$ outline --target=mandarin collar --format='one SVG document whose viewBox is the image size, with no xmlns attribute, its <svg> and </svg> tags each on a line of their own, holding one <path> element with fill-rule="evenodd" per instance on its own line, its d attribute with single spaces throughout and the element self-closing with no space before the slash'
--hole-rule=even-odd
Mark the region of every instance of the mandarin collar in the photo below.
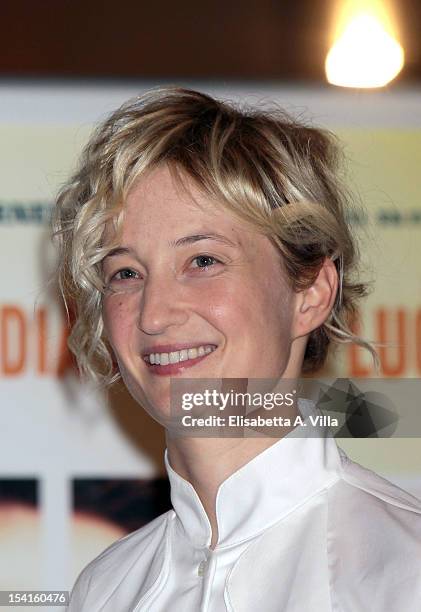
<svg viewBox="0 0 421 612">
<path fill-rule="evenodd" d="M 341 461 L 337 445 L 328 428 L 321 425 L 314 428 L 309 422 L 310 415 L 320 415 L 311 402 L 300 400 L 299 408 L 307 427 L 303 429 L 304 435 L 296 436 L 291 432 L 260 453 L 228 477 L 218 488 L 216 499 L 216 513 L 218 528 L 218 540 L 215 550 L 241 543 L 259 534 L 299 507 L 308 499 L 338 479 Z M 167 448 L 164 459 L 171 487 L 171 501 L 177 518 L 186 537 L 195 548 L 209 547 L 212 535 L 210 523 L 201 501 L 192 484 L 182 477 L 170 466 Z"/>
</svg>

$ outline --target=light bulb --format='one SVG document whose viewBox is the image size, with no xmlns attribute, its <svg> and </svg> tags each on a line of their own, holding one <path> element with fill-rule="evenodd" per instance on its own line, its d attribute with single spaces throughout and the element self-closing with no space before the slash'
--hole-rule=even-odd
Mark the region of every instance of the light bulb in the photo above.
<svg viewBox="0 0 421 612">
<path fill-rule="evenodd" d="M 398 75 L 404 65 L 404 53 L 400 44 L 387 30 L 382 21 L 373 14 L 365 13 L 359 13 L 350 19 L 328 53 L 326 60 L 326 73 L 328 82 L 332 84 L 346 87 L 365 88 L 371 88 L 384 86 Z"/>
</svg>

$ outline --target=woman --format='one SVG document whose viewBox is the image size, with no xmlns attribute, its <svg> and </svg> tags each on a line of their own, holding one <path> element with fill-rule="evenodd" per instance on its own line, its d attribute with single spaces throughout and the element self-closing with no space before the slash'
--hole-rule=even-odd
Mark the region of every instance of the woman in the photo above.
<svg viewBox="0 0 421 612">
<path fill-rule="evenodd" d="M 345 218 L 348 205 L 336 177 L 337 148 L 329 134 L 298 124 L 277 111 L 269 113 L 235 108 L 196 91 L 165 89 L 149 93 L 121 107 L 98 129 L 87 146 L 78 171 L 59 196 L 55 224 L 61 247 L 61 288 L 73 303 L 77 317 L 69 343 L 83 372 L 107 384 L 121 375 L 133 398 L 166 427 L 167 449 L 165 457 L 174 509 L 110 547 L 82 572 L 72 592 L 70 612 L 121 611 L 346 611 L 415 611 L 420 609 L 421 505 L 415 498 L 349 460 L 323 428 L 303 437 L 286 436 L 288 427 L 274 437 L 232 433 L 223 425 L 204 437 L 180 432 L 180 406 L 171 401 L 171 379 L 179 384 L 188 379 L 212 379 L 244 388 L 251 379 L 289 381 L 321 367 L 333 342 L 355 342 L 375 351 L 349 330 L 349 322 L 366 287 L 352 278 L 356 262 L 355 246 Z M 280 413 L 293 418 L 308 411 L 308 405 L 294 403 L 280 407 Z"/>
</svg>

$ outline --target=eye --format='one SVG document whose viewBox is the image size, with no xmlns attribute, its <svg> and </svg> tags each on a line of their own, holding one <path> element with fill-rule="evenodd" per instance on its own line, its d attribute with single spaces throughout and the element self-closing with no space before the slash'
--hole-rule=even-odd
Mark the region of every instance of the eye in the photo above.
<svg viewBox="0 0 421 612">
<path fill-rule="evenodd" d="M 117 281 L 127 281 L 133 279 L 139 279 L 140 277 L 138 273 L 134 270 L 129 268 L 125 268 L 120 270 L 115 273 L 110 277 L 109 282 L 110 283 Z"/>
<path fill-rule="evenodd" d="M 205 269 L 215 265 L 215 263 L 222 263 L 214 257 L 213 256 L 205 255 L 200 255 L 195 257 L 192 261 L 192 263 L 197 261 L 197 265 L 192 267 L 196 268 Z"/>
</svg>

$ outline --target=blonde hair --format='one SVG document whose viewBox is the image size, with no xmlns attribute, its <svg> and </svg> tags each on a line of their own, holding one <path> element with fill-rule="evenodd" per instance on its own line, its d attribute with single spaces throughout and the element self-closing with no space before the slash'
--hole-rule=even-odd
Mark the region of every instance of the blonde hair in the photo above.
<svg viewBox="0 0 421 612">
<path fill-rule="evenodd" d="M 105 224 L 111 220 L 117 229 L 121 222 L 126 197 L 135 180 L 144 172 L 162 163 L 168 163 L 178 175 L 185 174 L 193 179 L 202 190 L 231 212 L 250 222 L 277 245 L 292 287 L 297 291 L 312 285 L 326 256 L 334 261 L 339 277 L 339 290 L 329 319 L 309 336 L 302 371 L 314 372 L 324 364 L 330 343 L 358 343 L 377 356 L 371 344 L 351 332 L 350 324 L 356 313 L 357 301 L 367 293 L 367 285 L 353 279 L 357 262 L 357 250 L 347 219 L 351 204 L 338 176 L 339 149 L 333 134 L 299 123 L 277 108 L 267 111 L 235 106 L 195 91 L 178 88 L 164 88 L 151 91 L 126 103 L 96 129 L 83 153 L 77 170 L 58 195 L 52 227 L 60 249 L 59 284 L 66 303 L 74 312 L 74 323 L 69 340 L 69 347 L 76 356 L 80 372 L 106 384 L 117 379 L 111 350 L 104 335 L 101 308 L 104 289 L 100 262 L 113 246 L 102 243 Z"/>
</svg>

